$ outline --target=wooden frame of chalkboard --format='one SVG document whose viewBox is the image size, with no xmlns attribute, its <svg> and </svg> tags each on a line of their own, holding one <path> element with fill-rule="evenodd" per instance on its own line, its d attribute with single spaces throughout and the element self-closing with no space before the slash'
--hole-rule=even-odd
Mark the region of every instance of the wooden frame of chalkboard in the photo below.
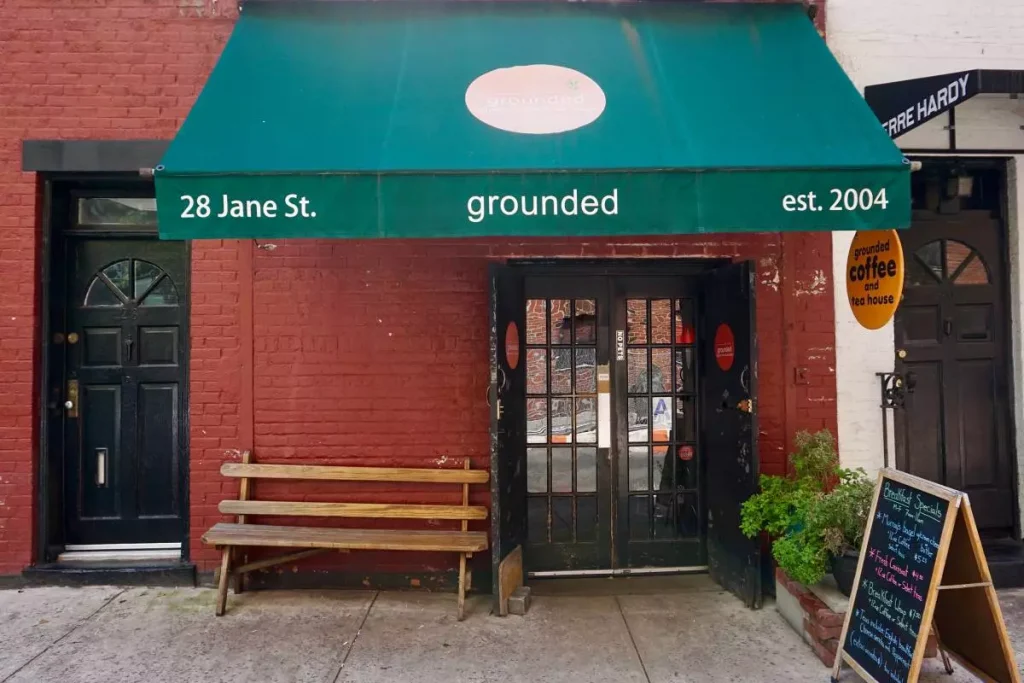
<svg viewBox="0 0 1024 683">
<path fill-rule="evenodd" d="M 887 467 L 879 473 L 859 558 L 858 567 L 831 677 L 836 682 L 844 662 L 865 680 L 874 683 L 915 683 L 919 676 L 930 631 L 934 633 L 941 649 L 985 682 L 1021 683 L 1018 672 L 967 494 Z"/>
</svg>

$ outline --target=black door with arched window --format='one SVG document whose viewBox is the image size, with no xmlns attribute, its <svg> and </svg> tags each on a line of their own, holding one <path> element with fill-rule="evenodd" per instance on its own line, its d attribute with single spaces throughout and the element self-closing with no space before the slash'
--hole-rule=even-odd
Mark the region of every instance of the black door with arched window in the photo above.
<svg viewBox="0 0 1024 683">
<path fill-rule="evenodd" d="M 902 235 L 906 264 L 905 295 L 894 319 L 898 371 L 904 374 L 908 390 L 904 410 L 896 412 L 897 466 L 902 470 L 968 492 L 979 528 L 991 532 L 1011 532 L 1014 526 L 1014 474 L 1010 444 L 1010 376 L 1008 359 L 1006 289 L 1001 224 L 989 211 L 966 210 L 949 215 L 927 212 L 915 213 L 913 228 Z"/>
<path fill-rule="evenodd" d="M 70 544 L 131 544 L 179 542 L 182 538 L 187 499 L 184 489 L 183 438 L 186 353 L 186 291 L 187 253 L 183 244 L 146 239 L 92 239 L 83 237 L 68 239 L 67 305 L 63 339 L 67 385 L 64 421 L 64 485 L 65 543 Z"/>
</svg>

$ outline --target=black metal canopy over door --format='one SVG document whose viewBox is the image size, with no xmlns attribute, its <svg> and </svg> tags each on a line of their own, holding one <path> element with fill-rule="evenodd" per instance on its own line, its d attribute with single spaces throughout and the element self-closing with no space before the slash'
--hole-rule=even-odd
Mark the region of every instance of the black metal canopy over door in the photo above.
<svg viewBox="0 0 1024 683">
<path fill-rule="evenodd" d="M 498 565 L 511 553 L 524 544 L 526 535 L 526 469 L 524 457 L 526 443 L 524 401 L 526 377 L 525 360 L 525 306 L 523 277 L 520 271 L 504 265 L 492 265 L 490 270 L 491 292 L 490 337 L 491 361 L 490 365 L 491 451 L 492 544 L 493 594 L 495 601 L 500 601 Z M 500 610 L 496 603 L 495 612 Z"/>
<path fill-rule="evenodd" d="M 717 269 L 704 276 L 702 284 L 701 310 L 703 318 L 702 369 L 703 458 L 706 466 L 707 536 L 708 565 L 711 577 L 754 609 L 762 604 L 760 546 L 757 539 L 748 539 L 740 531 L 740 505 L 757 490 L 758 467 L 756 405 L 757 383 L 757 356 L 754 320 L 754 270 L 751 262 L 742 262 Z"/>
<path fill-rule="evenodd" d="M 187 253 L 183 243 L 125 239 L 75 239 L 68 242 L 69 269 L 66 332 L 62 343 L 66 353 L 65 474 L 66 543 L 87 544 L 176 542 L 183 538 L 186 509 L 183 431 L 186 349 L 186 291 Z"/>
</svg>

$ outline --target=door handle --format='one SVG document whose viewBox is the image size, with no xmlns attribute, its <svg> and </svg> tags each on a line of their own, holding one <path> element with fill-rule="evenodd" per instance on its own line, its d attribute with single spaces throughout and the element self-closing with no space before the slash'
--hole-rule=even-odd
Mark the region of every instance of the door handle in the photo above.
<svg viewBox="0 0 1024 683">
<path fill-rule="evenodd" d="M 64 404 L 67 417 L 72 418 L 79 418 L 79 384 L 78 380 L 68 380 L 66 386 L 66 400 Z"/>
</svg>

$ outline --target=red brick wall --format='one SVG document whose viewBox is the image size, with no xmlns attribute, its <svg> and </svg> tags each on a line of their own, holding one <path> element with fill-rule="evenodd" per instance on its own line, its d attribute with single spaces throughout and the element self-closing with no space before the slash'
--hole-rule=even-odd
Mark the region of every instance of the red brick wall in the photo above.
<svg viewBox="0 0 1024 683">
<path fill-rule="evenodd" d="M 254 445 L 259 459 L 296 458 L 359 463 L 426 462 L 471 455 L 478 467 L 487 466 L 487 262 L 508 257 L 740 256 L 758 261 L 761 456 L 764 471 L 780 471 L 787 442 L 797 428 L 835 427 L 832 285 L 829 235 L 771 235 L 642 240 L 349 242 L 299 241 L 278 243 L 276 249 L 254 249 L 252 241 L 193 243 L 190 410 L 191 478 L 191 553 L 203 568 L 212 568 L 214 556 L 197 538 L 219 517 L 216 503 L 236 491 L 217 474 L 221 462 Z M 172 138 L 218 55 L 234 20 L 218 15 L 213 0 L 115 0 L 87 5 L 69 0 L 9 0 L 0 7 L 0 282 L 0 574 L 18 572 L 32 561 L 36 457 L 35 391 L 39 359 L 37 334 L 39 194 L 35 175 L 20 172 L 21 140 Z M 404 558 L 406 564 L 427 569 L 448 566 L 447 558 Z M 806 367 L 806 384 L 796 384 L 796 367 Z M 358 566 L 369 559 L 354 553 L 345 564 Z"/>
<path fill-rule="evenodd" d="M 39 197 L 36 175 L 21 172 L 21 145 L 23 139 L 120 139 L 172 137 L 212 68 L 233 24 L 232 18 L 212 16 L 212 0 L 112 0 L 85 3 L 72 0 L 7 0 L 0 4 L 0 574 L 18 572 L 32 561 L 36 459 L 35 394 L 39 355 L 37 334 Z M 204 424 L 216 404 L 240 398 L 215 371 L 217 359 L 230 353 L 216 343 L 238 335 L 231 325 L 205 322 L 206 312 L 193 318 L 194 373 L 218 378 L 216 385 L 194 384 L 193 423 Z M 201 434 L 197 425 L 195 435 L 204 437 L 192 446 L 200 474 L 193 479 L 193 486 L 210 485 L 201 473 L 207 448 L 235 445 L 234 434 L 217 441 Z M 203 270 L 203 258 L 219 246 L 197 244 L 195 286 L 201 291 L 219 277 Z M 232 249 L 228 246 L 218 258 L 231 260 Z M 231 429 L 218 423 L 218 433 Z"/>
</svg>

